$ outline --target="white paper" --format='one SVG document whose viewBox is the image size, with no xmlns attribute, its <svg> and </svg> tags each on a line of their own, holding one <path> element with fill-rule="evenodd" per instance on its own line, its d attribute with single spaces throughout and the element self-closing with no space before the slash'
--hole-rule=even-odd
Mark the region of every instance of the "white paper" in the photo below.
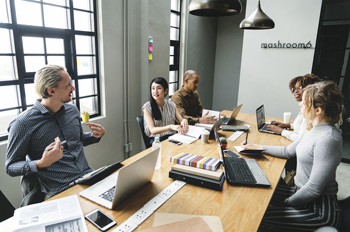
<svg viewBox="0 0 350 232">
<path fill-rule="evenodd" d="M 214 116 L 214 119 L 219 120 L 220 118 L 220 113 L 221 112 L 212 110 L 204 109 L 203 108 L 202 117 L 205 115 L 208 117 L 209 116 Z M 205 114 L 209 113 L 208 114 L 208 115 Z"/>
<path fill-rule="evenodd" d="M 243 131 L 237 131 L 231 135 L 228 139 L 228 140 L 233 141 L 234 141 L 244 133 L 246 132 Z M 252 126 L 247 124 L 243 126 L 247 126 L 249 128 Z"/>
<path fill-rule="evenodd" d="M 88 232 L 85 221 L 84 216 L 79 203 L 78 197 L 74 195 L 55 200 L 44 202 L 23 207 L 16 209 L 14 215 L 14 220 L 13 231 L 16 232 L 29 231 L 34 232 L 38 231 L 39 232 L 57 232 L 61 231 L 82 232 Z"/>
<path fill-rule="evenodd" d="M 200 127 L 204 128 L 208 130 L 211 130 L 214 124 L 208 124 L 200 123 L 196 123 L 195 125 L 196 127 Z"/>
<path fill-rule="evenodd" d="M 182 135 L 178 133 L 173 135 L 168 138 L 171 140 L 173 140 L 189 144 L 197 140 L 201 135 L 204 129 L 204 128 L 193 126 L 189 126 L 188 132 L 186 134 Z"/>
</svg>

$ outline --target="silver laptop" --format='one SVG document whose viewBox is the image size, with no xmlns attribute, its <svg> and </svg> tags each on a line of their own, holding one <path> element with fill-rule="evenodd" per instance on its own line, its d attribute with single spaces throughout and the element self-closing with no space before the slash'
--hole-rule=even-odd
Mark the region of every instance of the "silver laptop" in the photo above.
<svg viewBox="0 0 350 232">
<path fill-rule="evenodd" d="M 220 157 L 223 161 L 224 171 L 227 182 L 231 185 L 240 185 L 256 187 L 268 187 L 271 185 L 268 179 L 265 175 L 263 171 L 255 159 L 240 158 L 232 157 L 225 157 L 220 140 L 218 134 L 215 129 L 214 132 L 218 146 Z M 248 175 L 252 178 L 247 178 Z"/>
<path fill-rule="evenodd" d="M 225 117 L 222 123 L 224 125 L 229 125 L 233 123 L 236 119 L 237 115 L 238 115 L 243 104 L 239 104 L 241 105 L 237 106 L 234 108 L 230 117 Z"/>
<path fill-rule="evenodd" d="M 158 148 L 126 166 L 97 183 L 93 185 L 79 193 L 79 195 L 88 199 L 109 209 L 112 209 L 146 184 L 152 180 L 153 175 L 158 155 L 160 149 Z"/>
<path fill-rule="evenodd" d="M 262 105 L 256 109 L 256 113 L 257 123 L 258 130 L 259 132 L 263 132 L 267 133 L 280 135 L 281 134 L 267 129 L 266 126 L 271 124 L 267 124 L 265 121 L 265 118 L 264 105 Z"/>
</svg>

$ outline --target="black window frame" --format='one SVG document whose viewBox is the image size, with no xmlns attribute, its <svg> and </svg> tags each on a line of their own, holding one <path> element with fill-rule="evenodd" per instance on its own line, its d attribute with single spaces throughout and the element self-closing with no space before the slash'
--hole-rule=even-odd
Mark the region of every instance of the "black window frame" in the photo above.
<svg viewBox="0 0 350 232">
<path fill-rule="evenodd" d="M 18 106 L 0 109 L 0 112 L 14 110 L 18 110 L 17 115 L 22 112 L 33 106 L 33 104 L 27 104 L 26 99 L 25 84 L 30 84 L 34 83 L 34 78 L 35 72 L 25 72 L 25 67 L 22 37 L 27 36 L 46 38 L 59 38 L 64 40 L 64 55 L 67 71 L 70 75 L 76 89 L 72 101 L 80 111 L 80 100 L 86 98 L 95 98 L 93 102 L 98 104 L 94 108 L 95 112 L 90 114 L 90 118 L 101 116 L 101 97 L 100 88 L 99 67 L 97 25 L 97 0 L 89 0 L 89 4 L 92 4 L 91 10 L 74 8 L 74 0 L 66 0 L 69 5 L 64 6 L 42 2 L 44 1 L 21 0 L 25 2 L 32 2 L 40 5 L 43 13 L 43 6 L 47 5 L 64 8 L 68 10 L 69 18 L 69 29 L 64 29 L 18 24 L 17 23 L 15 4 L 15 0 L 9 0 L 5 3 L 9 9 L 11 15 L 11 19 L 9 23 L 0 23 L 0 29 L 7 29 L 12 30 L 14 50 L 12 53 L 2 53 L 0 56 L 11 56 L 15 58 L 16 69 L 18 79 L 10 80 L 0 81 L 0 87 L 7 86 L 16 86 L 18 90 L 17 96 Z M 92 14 L 91 27 L 92 31 L 83 31 L 75 30 L 74 19 L 74 11 L 88 12 Z M 76 54 L 75 35 L 83 35 L 90 36 L 94 39 L 92 46 L 93 46 L 92 54 Z M 94 74 L 84 75 L 78 75 L 77 57 L 92 57 L 94 61 L 93 66 L 95 70 Z M 94 81 L 93 87 L 95 92 L 89 95 L 79 96 L 79 80 L 90 79 Z M 8 133 L 4 133 L 0 131 L 0 141 L 5 141 L 8 137 Z M 48 63 L 47 57 L 57 55 L 55 54 L 47 54 L 44 46 L 45 65 Z M 36 56 L 37 54 L 25 54 Z M 42 16 L 43 24 L 45 19 Z M 38 54 L 41 56 L 44 54 Z"/>
</svg>

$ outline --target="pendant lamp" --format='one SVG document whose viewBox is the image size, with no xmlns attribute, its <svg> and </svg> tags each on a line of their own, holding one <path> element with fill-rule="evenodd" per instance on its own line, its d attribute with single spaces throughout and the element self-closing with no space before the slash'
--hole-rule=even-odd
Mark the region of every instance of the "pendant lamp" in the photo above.
<svg viewBox="0 0 350 232">
<path fill-rule="evenodd" d="M 274 21 L 263 12 L 260 5 L 260 0 L 259 0 L 257 9 L 247 18 L 243 20 L 240 24 L 240 28 L 243 29 L 271 29 L 275 27 Z"/>
<path fill-rule="evenodd" d="M 207 16 L 211 17 L 220 16 L 228 16 L 238 14 L 240 13 L 242 8 L 241 3 L 239 0 L 192 0 L 190 4 L 189 5 L 189 13 L 193 15 L 200 16 Z"/>
</svg>

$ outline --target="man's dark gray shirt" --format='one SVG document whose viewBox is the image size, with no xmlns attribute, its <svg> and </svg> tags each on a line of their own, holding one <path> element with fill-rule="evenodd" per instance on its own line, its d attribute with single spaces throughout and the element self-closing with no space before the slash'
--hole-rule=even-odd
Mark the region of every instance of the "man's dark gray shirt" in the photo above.
<svg viewBox="0 0 350 232">
<path fill-rule="evenodd" d="M 28 175 L 34 173 L 38 178 L 43 192 L 47 194 L 54 195 L 68 188 L 71 182 L 92 171 L 87 162 L 84 152 L 83 146 L 98 142 L 100 139 L 93 137 L 91 133 L 83 133 L 80 118 L 80 114 L 76 106 L 68 103 L 63 105 L 58 112 L 54 113 L 50 112 L 37 100 L 32 108 L 22 113 L 14 120 L 10 124 L 8 129 L 9 133 L 8 139 L 7 154 L 5 165 L 7 173 L 12 176 Z M 62 158 L 48 167 L 38 170 L 36 164 L 41 158 L 44 151 L 47 146 L 54 141 L 57 136 L 61 141 L 66 140 L 67 144 L 63 145 L 64 149 Z M 30 160 L 26 159 L 27 154 Z"/>
</svg>

